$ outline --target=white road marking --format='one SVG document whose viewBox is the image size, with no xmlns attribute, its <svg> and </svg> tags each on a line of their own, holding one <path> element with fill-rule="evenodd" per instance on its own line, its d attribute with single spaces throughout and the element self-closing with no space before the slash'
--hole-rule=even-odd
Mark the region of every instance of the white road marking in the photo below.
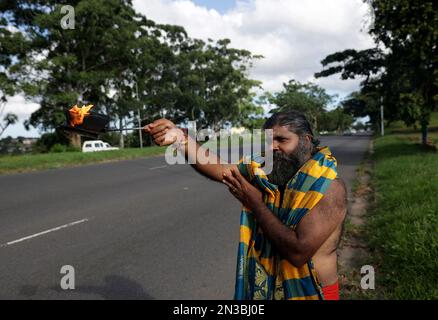
<svg viewBox="0 0 438 320">
<path fill-rule="evenodd" d="M 165 166 L 161 166 L 149 168 L 149 170 L 152 170 L 159 169 L 167 167 L 167 165 L 163 165 Z"/>
<path fill-rule="evenodd" d="M 12 241 L 5 243 L 0 245 L 0 247 L 4 247 L 8 246 L 24 241 L 52 232 L 56 231 L 79 224 L 85 222 L 89 221 L 86 217 L 85 219 L 80 220 L 63 225 L 44 231 L 31 235 Z"/>
</svg>

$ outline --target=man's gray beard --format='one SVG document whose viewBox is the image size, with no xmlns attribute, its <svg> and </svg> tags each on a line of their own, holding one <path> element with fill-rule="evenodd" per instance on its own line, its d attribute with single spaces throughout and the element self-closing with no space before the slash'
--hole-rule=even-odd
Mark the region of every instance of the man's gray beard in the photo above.
<svg viewBox="0 0 438 320">
<path fill-rule="evenodd" d="M 286 185 L 304 164 L 308 160 L 307 156 L 309 149 L 305 144 L 304 140 L 300 138 L 299 144 L 295 152 L 289 155 L 279 151 L 273 152 L 273 165 L 272 172 L 267 175 L 269 182 L 270 182 L 276 185 Z"/>
</svg>

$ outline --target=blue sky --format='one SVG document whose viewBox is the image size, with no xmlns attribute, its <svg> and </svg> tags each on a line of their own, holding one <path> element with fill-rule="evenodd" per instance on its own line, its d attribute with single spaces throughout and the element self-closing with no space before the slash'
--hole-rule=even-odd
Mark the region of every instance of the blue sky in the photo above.
<svg viewBox="0 0 438 320">
<path fill-rule="evenodd" d="M 191 0 L 197 5 L 206 7 L 210 9 L 215 9 L 221 13 L 224 13 L 231 9 L 235 7 L 236 3 L 236 0 Z"/>
</svg>

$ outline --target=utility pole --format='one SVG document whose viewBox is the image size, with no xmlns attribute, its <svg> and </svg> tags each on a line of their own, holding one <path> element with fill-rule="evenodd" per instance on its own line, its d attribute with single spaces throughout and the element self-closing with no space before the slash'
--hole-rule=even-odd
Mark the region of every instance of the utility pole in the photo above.
<svg viewBox="0 0 438 320">
<path fill-rule="evenodd" d="M 381 97 L 380 111 L 381 119 L 381 136 L 384 136 L 384 112 L 383 101 L 383 97 Z"/>
<path fill-rule="evenodd" d="M 142 131 L 143 130 L 138 130 L 139 134 L 140 148 L 143 148 Z M 138 115 L 138 121 L 139 125 L 137 126 L 141 127 L 141 119 L 140 108 L 138 108 L 138 112 L 137 117 Z M 137 81 L 135 82 L 136 86 L 136 93 L 137 101 L 140 102 L 139 96 L 138 93 L 138 88 Z"/>
</svg>

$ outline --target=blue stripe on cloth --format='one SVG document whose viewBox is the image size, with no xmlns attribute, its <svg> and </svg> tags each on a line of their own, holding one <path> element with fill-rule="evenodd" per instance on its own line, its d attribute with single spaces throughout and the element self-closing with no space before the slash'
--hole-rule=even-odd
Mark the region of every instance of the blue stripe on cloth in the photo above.
<svg viewBox="0 0 438 320">
<path fill-rule="evenodd" d="M 325 155 L 321 152 L 317 152 L 312 158 L 313 160 L 317 161 L 321 164 L 322 162 L 323 161 L 320 161 L 325 159 Z"/>
<path fill-rule="evenodd" d="M 242 162 L 238 164 L 237 167 L 242 176 L 244 176 L 247 180 L 249 176 L 248 169 L 248 165 Z"/>
<path fill-rule="evenodd" d="M 288 189 L 300 190 L 300 191 L 304 192 L 308 191 L 311 186 L 313 183 L 317 178 L 313 177 L 302 172 L 298 172 L 297 176 L 296 174 L 296 179 L 292 180 L 292 185 L 288 185 Z"/>
<path fill-rule="evenodd" d="M 293 226 L 297 225 L 304 216 L 309 210 L 308 208 L 297 208 L 292 211 L 288 220 L 287 223 L 288 226 Z"/>
<path fill-rule="evenodd" d="M 235 294 L 234 299 L 246 299 L 245 294 L 246 290 L 247 280 L 245 272 L 246 268 L 245 264 L 246 262 L 245 260 L 240 258 L 245 256 L 248 250 L 248 246 L 244 243 L 243 242 L 239 242 L 238 249 L 238 257 L 236 271 L 236 280 L 237 280 L 235 284 Z"/>
<path fill-rule="evenodd" d="M 284 223 L 286 223 L 287 220 L 291 211 L 291 209 L 289 208 L 279 208 L 278 211 L 278 218 Z"/>
<path fill-rule="evenodd" d="M 330 168 L 335 171 L 337 171 L 336 166 L 336 165 L 335 161 L 325 158 L 321 161 L 320 162 L 321 166 L 325 167 Z"/>
<path fill-rule="evenodd" d="M 254 224 L 255 226 L 255 221 L 253 217 L 252 219 L 253 214 L 245 211 L 241 213 L 240 219 L 240 223 L 241 227 L 242 225 L 247 227 L 253 230 Z"/>
<path fill-rule="evenodd" d="M 317 295 L 318 293 L 314 285 L 312 278 L 309 276 L 299 279 L 290 279 L 283 281 L 283 285 L 285 297 L 285 299 L 300 297 L 310 296 Z"/>
<path fill-rule="evenodd" d="M 255 278 L 256 262 L 255 258 L 251 257 L 248 257 L 248 296 L 244 299 L 252 300 L 254 296 L 255 288 Z"/>
<path fill-rule="evenodd" d="M 332 180 L 321 176 L 321 177 L 316 180 L 310 188 L 309 191 L 315 191 L 324 194 L 330 185 L 332 181 Z"/>
</svg>

